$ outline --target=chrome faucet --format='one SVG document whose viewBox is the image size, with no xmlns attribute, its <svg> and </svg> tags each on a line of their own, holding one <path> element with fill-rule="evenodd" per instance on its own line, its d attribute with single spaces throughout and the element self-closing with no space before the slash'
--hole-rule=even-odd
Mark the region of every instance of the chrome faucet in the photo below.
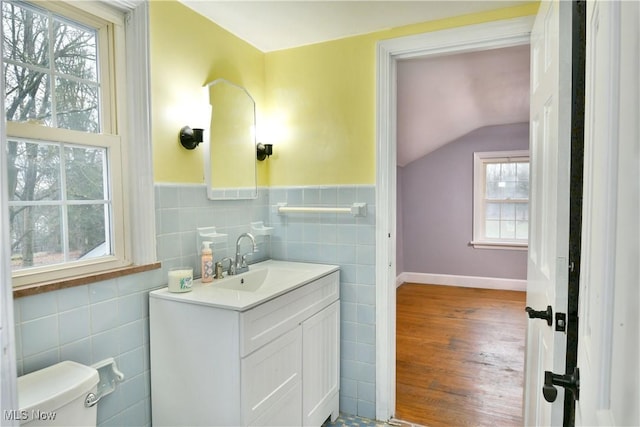
<svg viewBox="0 0 640 427">
<path fill-rule="evenodd" d="M 234 266 L 233 273 L 231 268 L 229 274 L 237 274 L 245 272 L 249 270 L 249 266 L 247 265 L 246 260 L 247 256 L 251 254 L 251 251 L 244 254 L 240 254 L 240 244 L 243 238 L 249 238 L 253 246 L 252 252 L 258 252 L 257 244 L 254 237 L 251 233 L 242 233 L 238 238 L 236 244 L 236 253 Z"/>
</svg>

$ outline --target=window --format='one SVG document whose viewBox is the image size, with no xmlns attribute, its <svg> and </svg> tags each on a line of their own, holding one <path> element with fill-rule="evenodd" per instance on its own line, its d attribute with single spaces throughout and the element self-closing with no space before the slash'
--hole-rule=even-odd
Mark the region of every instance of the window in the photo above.
<svg viewBox="0 0 640 427">
<path fill-rule="evenodd" d="M 115 83 L 122 80 L 121 47 L 112 14 L 99 12 L 105 9 L 84 5 L 81 9 L 58 2 L 42 2 L 32 3 L 2 1 L 3 61 L 7 131 L 7 156 L 12 273 L 15 285 L 22 285 L 112 269 L 129 264 L 130 245 L 125 238 L 126 221 L 127 217 L 122 169 L 125 164 L 122 131 L 116 124 L 125 107 L 115 101 L 120 90 Z"/>
<path fill-rule="evenodd" d="M 529 178 L 529 162 L 528 151 L 513 151 L 509 152 L 474 152 L 474 234 L 472 244 L 476 247 L 526 248 L 528 240 Z"/>
</svg>

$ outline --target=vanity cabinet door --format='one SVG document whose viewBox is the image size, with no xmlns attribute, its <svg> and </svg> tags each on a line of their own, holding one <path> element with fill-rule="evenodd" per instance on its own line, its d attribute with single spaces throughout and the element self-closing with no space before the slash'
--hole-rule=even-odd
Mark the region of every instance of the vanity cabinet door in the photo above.
<svg viewBox="0 0 640 427">
<path fill-rule="evenodd" d="M 336 301 L 329 306 L 308 319 L 302 323 L 303 347 L 302 353 L 303 379 L 303 426 L 320 426 L 326 419 L 329 413 L 333 421 L 338 415 L 339 398 L 338 393 L 339 389 L 340 319 L 339 301 Z"/>
<path fill-rule="evenodd" d="M 241 382 L 243 425 L 276 426 L 300 426 L 302 409 L 301 401 L 302 373 L 302 328 L 298 326 L 242 359 L 241 366 Z"/>
</svg>

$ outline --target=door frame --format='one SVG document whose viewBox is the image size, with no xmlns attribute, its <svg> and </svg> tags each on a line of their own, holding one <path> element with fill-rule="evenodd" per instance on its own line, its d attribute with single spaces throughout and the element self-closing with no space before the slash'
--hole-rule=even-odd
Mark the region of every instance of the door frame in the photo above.
<svg viewBox="0 0 640 427">
<path fill-rule="evenodd" d="M 3 417 L 6 412 L 18 408 L 17 389 L 16 344 L 15 334 L 13 293 L 10 258 L 11 260 L 10 229 L 8 215 L 3 214 L 9 211 L 8 173 L 6 168 L 7 162 L 7 150 L 6 125 L 5 120 L 0 120 L 0 127 L 0 182 L 0 209 L 3 213 L 0 217 L 0 346 L 2 350 L 0 354 L 0 410 L 2 410 L 2 425 L 18 425 L 17 420 L 7 420 Z M 0 79 L 0 93 L 6 93 L 4 79 Z M 4 118 L 5 116 L 4 104 L 0 109 Z M 4 62 L 0 54 L 0 65 L 4 66 Z"/>
<path fill-rule="evenodd" d="M 396 192 L 397 173 L 396 120 L 397 101 L 396 94 L 396 68 L 397 60 L 437 55 L 461 53 L 522 45 L 530 43 L 530 34 L 535 15 L 467 26 L 381 41 L 377 44 L 376 123 L 376 269 L 376 419 L 387 421 L 395 415 L 396 311 Z"/>
</svg>

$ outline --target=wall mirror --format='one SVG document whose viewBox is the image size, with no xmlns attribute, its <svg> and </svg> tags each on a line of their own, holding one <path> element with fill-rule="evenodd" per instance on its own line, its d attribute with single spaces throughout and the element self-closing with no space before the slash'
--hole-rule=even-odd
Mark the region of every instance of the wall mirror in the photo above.
<svg viewBox="0 0 640 427">
<path fill-rule="evenodd" d="M 252 199 L 257 197 L 256 151 L 255 130 L 255 102 L 247 90 L 243 87 L 224 79 L 217 79 L 204 86 L 208 93 L 211 112 L 208 135 L 209 142 L 205 145 L 208 149 L 205 155 L 205 176 L 208 198 L 214 200 Z"/>
</svg>

